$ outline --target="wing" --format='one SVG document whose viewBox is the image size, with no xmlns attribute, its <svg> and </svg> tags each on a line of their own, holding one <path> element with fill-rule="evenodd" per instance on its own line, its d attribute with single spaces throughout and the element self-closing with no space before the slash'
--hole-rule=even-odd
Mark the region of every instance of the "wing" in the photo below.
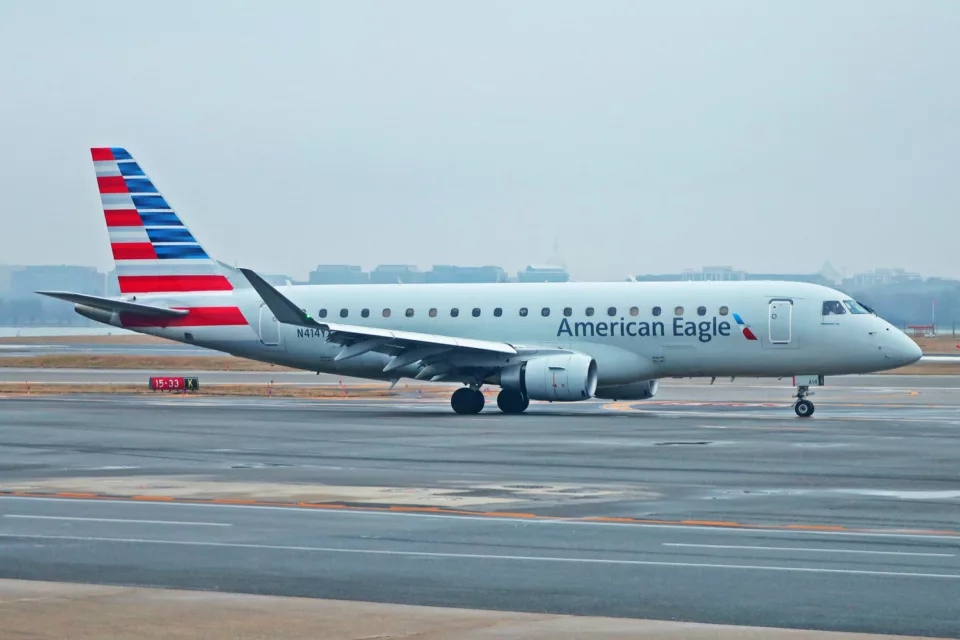
<svg viewBox="0 0 960 640">
<path fill-rule="evenodd" d="M 441 380 L 482 380 L 487 374 L 517 361 L 523 350 L 504 342 L 471 339 L 431 334 L 334 323 L 318 322 L 250 269 L 239 269 L 270 309 L 279 322 L 292 325 L 317 328 L 324 332 L 327 341 L 343 346 L 334 361 L 340 361 L 373 351 L 389 355 L 393 357 L 382 371 L 386 373 L 412 365 L 417 365 L 416 379 Z"/>
</svg>

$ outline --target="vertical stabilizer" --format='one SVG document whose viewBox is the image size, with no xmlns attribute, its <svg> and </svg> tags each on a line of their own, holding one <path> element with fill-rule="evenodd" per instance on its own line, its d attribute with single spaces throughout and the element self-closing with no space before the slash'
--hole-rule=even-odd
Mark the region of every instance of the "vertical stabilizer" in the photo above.
<svg viewBox="0 0 960 640">
<path fill-rule="evenodd" d="M 217 262 L 210 257 L 129 152 L 119 147 L 91 149 L 101 199 L 121 292 L 125 294 L 219 291 L 228 291 L 235 288 Z"/>
</svg>

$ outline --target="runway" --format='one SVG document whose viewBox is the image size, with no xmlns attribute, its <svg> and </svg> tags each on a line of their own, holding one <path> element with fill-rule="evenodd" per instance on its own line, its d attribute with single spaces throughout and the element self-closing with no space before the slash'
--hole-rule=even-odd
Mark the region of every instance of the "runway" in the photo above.
<svg viewBox="0 0 960 640">
<path fill-rule="evenodd" d="M 726 623 L 948 634 L 956 631 L 955 605 L 960 575 L 957 541 L 909 536 L 864 537 L 552 521 L 522 522 L 507 518 L 446 517 L 417 514 L 295 510 L 219 505 L 156 505 L 4 499 L 0 560 L 4 575 L 50 580 L 128 583 L 370 601 L 703 621 Z"/>
<path fill-rule="evenodd" d="M 283 370 L 273 371 L 209 371 L 186 369 L 103 369 L 97 370 L 61 368 L 0 368 L 0 383 L 6 382 L 15 383 L 27 381 L 37 383 L 99 385 L 142 384 L 146 388 L 148 379 L 154 375 L 199 376 L 202 385 L 221 384 L 266 384 L 270 382 L 308 386 L 320 384 L 359 383 L 370 384 L 370 381 L 335 375 Z"/>
<path fill-rule="evenodd" d="M 189 368 L 123 369 L 49 368 L 0 367 L 0 382 L 18 383 L 26 381 L 38 383 L 95 385 L 128 384 L 144 384 L 153 375 L 184 375 L 199 376 L 202 385 L 233 384 L 265 384 L 271 381 L 278 384 L 309 386 L 320 384 L 372 384 L 369 380 L 340 375 L 281 369 L 258 371 L 209 371 Z M 771 400 L 788 401 L 794 391 L 790 379 L 779 380 L 766 378 L 719 379 L 712 386 L 708 379 L 664 380 L 656 399 L 721 400 L 755 399 L 762 392 Z M 924 399 L 930 399 L 931 394 L 946 390 L 960 390 L 960 375 L 908 375 L 876 374 L 832 377 L 827 379 L 827 386 L 814 390 L 818 398 L 828 398 L 834 394 L 859 393 L 867 388 L 873 393 L 889 391 L 907 398 L 912 391 L 924 395 Z M 400 384 L 400 389 L 430 386 L 426 382 L 403 379 Z M 696 388 L 696 398 L 689 397 L 689 388 Z M 960 403 L 960 396 L 950 399 Z"/>
<path fill-rule="evenodd" d="M 185 344 L 126 344 L 122 343 L 104 344 L 81 342 L 73 343 L 67 342 L 33 343 L 0 342 L 0 358 L 18 356 L 39 356 L 69 354 L 73 355 L 82 354 L 102 356 L 107 355 L 152 356 L 199 356 L 222 355 L 216 351 Z"/>
<path fill-rule="evenodd" d="M 456 416 L 441 402 L 404 396 L 388 400 L 294 401 L 189 397 L 119 397 L 7 398 L 0 400 L 0 577 L 208 589 L 397 603 L 947 637 L 960 637 L 955 604 L 960 596 L 960 494 L 956 384 L 876 376 L 885 384 L 851 384 L 821 395 L 814 418 L 795 419 L 777 385 L 712 386 L 666 381 L 657 403 L 533 404 L 529 415 Z"/>
</svg>

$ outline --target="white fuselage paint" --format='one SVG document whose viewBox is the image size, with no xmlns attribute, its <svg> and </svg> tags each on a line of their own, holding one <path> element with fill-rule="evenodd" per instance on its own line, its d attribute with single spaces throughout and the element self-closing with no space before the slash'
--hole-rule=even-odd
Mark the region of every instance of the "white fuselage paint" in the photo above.
<svg viewBox="0 0 960 640">
<path fill-rule="evenodd" d="M 850 299 L 836 290 L 812 284 L 772 281 L 765 282 L 653 283 L 549 283 L 347 285 L 293 286 L 278 289 L 318 321 L 500 342 L 544 350 L 560 348 L 588 354 L 597 361 L 600 386 L 666 377 L 831 375 L 865 373 L 899 367 L 919 360 L 920 350 L 910 338 L 875 314 L 822 315 L 823 302 Z M 244 288 L 228 292 L 138 295 L 137 302 L 174 307 L 237 306 L 249 324 L 236 326 L 138 328 L 134 330 L 254 359 L 314 371 L 377 379 L 416 376 L 415 364 L 383 373 L 391 357 L 373 351 L 339 361 L 333 360 L 343 347 L 325 341 L 322 332 L 277 323 L 254 289 Z M 758 339 L 748 340 L 733 315 L 737 314 Z M 110 324 L 123 326 L 115 314 Z"/>
</svg>

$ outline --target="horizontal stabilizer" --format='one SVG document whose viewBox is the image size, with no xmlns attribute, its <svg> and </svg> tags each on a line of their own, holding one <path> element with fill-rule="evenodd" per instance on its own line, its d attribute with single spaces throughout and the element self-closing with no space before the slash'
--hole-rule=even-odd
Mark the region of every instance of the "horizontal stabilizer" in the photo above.
<svg viewBox="0 0 960 640">
<path fill-rule="evenodd" d="M 83 294 L 67 292 L 49 291 L 39 291 L 35 293 L 50 297 L 110 312 L 137 314 L 141 316 L 162 317 L 172 318 L 186 316 L 190 311 L 182 309 L 172 309 Z"/>
</svg>

